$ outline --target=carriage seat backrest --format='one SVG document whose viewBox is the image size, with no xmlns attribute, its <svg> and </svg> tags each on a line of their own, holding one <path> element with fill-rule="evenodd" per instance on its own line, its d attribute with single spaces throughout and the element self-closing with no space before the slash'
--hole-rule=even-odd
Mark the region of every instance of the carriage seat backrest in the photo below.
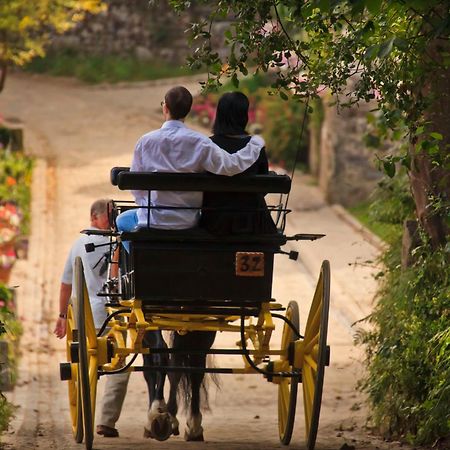
<svg viewBox="0 0 450 450">
<path fill-rule="evenodd" d="M 291 179 L 286 175 L 269 174 L 267 175 L 236 175 L 232 177 L 216 175 L 204 173 L 174 173 L 152 172 L 130 172 L 129 168 L 121 167 L 116 167 L 111 170 L 111 182 L 122 190 L 142 190 L 151 191 L 155 190 L 217 192 L 229 192 L 264 193 L 289 193 L 291 186 Z"/>
</svg>

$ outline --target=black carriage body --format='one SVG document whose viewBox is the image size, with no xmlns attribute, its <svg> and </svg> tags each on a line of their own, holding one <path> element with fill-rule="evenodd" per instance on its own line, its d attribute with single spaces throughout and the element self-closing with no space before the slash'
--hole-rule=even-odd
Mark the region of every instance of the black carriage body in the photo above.
<svg viewBox="0 0 450 450">
<path fill-rule="evenodd" d="M 274 254 L 279 248 L 264 244 L 221 243 L 208 241 L 200 242 L 152 242 L 134 240 L 131 247 L 132 263 L 134 271 L 134 296 L 144 302 L 148 301 L 197 300 L 201 301 L 218 300 L 243 301 L 267 301 L 271 300 L 273 264 Z M 236 253 L 260 253 L 264 254 L 263 274 L 258 276 L 242 276 L 237 274 L 236 265 Z"/>
<path fill-rule="evenodd" d="M 130 241 L 131 255 L 131 265 L 134 289 L 131 295 L 148 305 L 165 302 L 175 304 L 178 300 L 210 303 L 214 301 L 259 303 L 271 300 L 274 254 L 280 252 L 280 247 L 286 243 L 286 237 L 282 232 L 267 235 L 215 236 L 201 229 L 183 230 L 162 230 L 145 228 L 137 231 L 121 233 L 121 240 Z M 128 190 L 169 190 L 226 192 L 289 193 L 291 182 L 288 176 L 262 175 L 226 177 L 206 174 L 144 173 L 130 172 L 125 168 L 114 168 L 111 173 L 111 181 L 121 189 Z M 237 264 L 237 257 L 249 258 L 250 263 L 259 261 L 258 272 L 242 273 L 242 264 Z"/>
</svg>

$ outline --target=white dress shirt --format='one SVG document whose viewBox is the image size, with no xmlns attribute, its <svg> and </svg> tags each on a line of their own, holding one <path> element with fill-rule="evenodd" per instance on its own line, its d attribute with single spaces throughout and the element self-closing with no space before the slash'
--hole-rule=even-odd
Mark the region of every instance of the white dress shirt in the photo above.
<svg viewBox="0 0 450 450">
<path fill-rule="evenodd" d="M 205 172 L 231 176 L 243 172 L 257 160 L 265 141 L 260 136 L 253 136 L 245 148 L 231 155 L 216 145 L 207 137 L 186 127 L 183 122 L 176 120 L 169 120 L 164 123 L 160 129 L 147 133 L 137 141 L 130 171 L 143 172 L 196 173 Z M 198 222 L 200 210 L 185 210 L 151 209 L 150 214 L 150 224 L 147 223 L 148 219 L 146 209 L 138 209 L 138 226 L 166 229 L 184 229 L 194 227 Z M 168 206 L 201 208 L 203 196 L 202 192 L 151 191 L 151 206 Z M 148 193 L 144 191 L 132 191 L 137 205 L 146 207 L 148 203 Z"/>
</svg>

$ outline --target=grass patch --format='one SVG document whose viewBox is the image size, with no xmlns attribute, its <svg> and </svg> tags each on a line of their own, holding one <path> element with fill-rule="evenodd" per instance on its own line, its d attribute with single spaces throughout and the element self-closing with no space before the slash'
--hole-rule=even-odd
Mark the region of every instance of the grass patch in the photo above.
<svg viewBox="0 0 450 450">
<path fill-rule="evenodd" d="M 389 242 L 394 238 L 400 234 L 402 230 L 402 226 L 399 224 L 395 224 L 383 222 L 378 221 L 372 217 L 371 212 L 371 202 L 365 202 L 349 208 L 348 207 L 348 211 L 362 224 L 384 241 Z"/>
<path fill-rule="evenodd" d="M 108 82 L 113 83 L 123 81 L 139 81 L 150 80 L 188 75 L 198 73 L 187 67 L 167 63 L 167 62 L 155 60 L 151 61 L 140 61 L 133 57 L 123 57 L 111 55 L 102 56 L 98 55 L 84 55 L 70 51 L 65 51 L 56 53 L 49 53 L 45 57 L 33 59 L 25 68 L 26 71 L 36 73 L 44 73 L 55 76 L 66 76 L 75 77 L 87 83 L 95 83 Z"/>
<path fill-rule="evenodd" d="M 0 395 L 0 434 L 6 430 L 7 430 L 9 423 L 9 422 L 13 415 L 13 408 L 12 404 L 7 401 L 6 397 Z"/>
</svg>

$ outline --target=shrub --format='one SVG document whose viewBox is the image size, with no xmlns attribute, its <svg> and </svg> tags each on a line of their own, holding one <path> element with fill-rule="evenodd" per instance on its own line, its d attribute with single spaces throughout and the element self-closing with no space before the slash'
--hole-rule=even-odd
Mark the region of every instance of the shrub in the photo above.
<svg viewBox="0 0 450 450">
<path fill-rule="evenodd" d="M 11 383 L 14 384 L 17 378 L 17 344 L 22 332 L 22 328 L 20 323 L 16 318 L 14 312 L 13 294 L 11 290 L 4 285 L 0 283 L 0 341 L 8 341 L 8 350 L 6 367 L 0 366 L 0 372 L 6 369 L 6 373 L 11 379 Z M 13 408 L 12 404 L 10 404 L 0 391 L 0 434 L 7 429 L 10 419 L 13 414 Z"/>
<path fill-rule="evenodd" d="M 266 96 L 258 104 L 258 110 L 257 117 L 261 117 L 260 121 L 262 125 L 263 132 L 262 133 L 266 142 L 266 146 L 269 157 L 272 161 L 286 167 L 293 168 L 298 150 L 299 152 L 299 161 L 305 163 L 307 160 L 307 142 L 308 140 L 306 128 L 301 139 L 300 138 L 303 116 L 305 111 L 305 107 L 302 103 L 293 101 L 286 102 L 275 96 Z"/>
<path fill-rule="evenodd" d="M 52 52 L 43 57 L 34 58 L 25 68 L 26 71 L 37 73 L 46 73 L 56 76 L 72 76 L 89 83 L 150 80 L 178 76 L 189 75 L 195 73 L 190 69 L 183 66 L 179 66 L 162 61 L 155 60 L 149 61 L 140 61 L 133 57 L 123 57 L 112 55 L 86 55 L 70 50 L 65 50 L 58 52 Z"/>
<path fill-rule="evenodd" d="M 7 430 L 9 422 L 13 414 L 13 407 L 1 393 L 0 394 L 0 434 L 6 430 Z"/>
<path fill-rule="evenodd" d="M 19 152 L 9 152 L 0 148 L 0 202 L 11 202 L 17 204 L 21 210 L 22 216 L 20 227 L 22 234 L 28 234 L 30 219 L 29 211 L 30 205 L 30 198 L 31 176 L 33 162 L 31 158 Z"/>
<path fill-rule="evenodd" d="M 369 320 L 374 327 L 360 336 L 360 342 L 366 345 L 368 372 L 362 386 L 369 396 L 374 422 L 387 437 L 404 438 L 413 443 L 427 444 L 450 433 L 450 333 L 450 270 L 448 248 L 432 251 L 424 233 L 421 233 L 421 244 L 413 251 L 414 261 L 412 267 L 401 269 L 401 236 L 398 232 L 392 238 L 389 249 L 382 258 L 384 269 L 376 307 Z M 412 212 L 409 192 L 396 181 L 383 184 L 381 193 L 374 203 L 373 210 L 379 220 L 401 223 Z"/>
</svg>

